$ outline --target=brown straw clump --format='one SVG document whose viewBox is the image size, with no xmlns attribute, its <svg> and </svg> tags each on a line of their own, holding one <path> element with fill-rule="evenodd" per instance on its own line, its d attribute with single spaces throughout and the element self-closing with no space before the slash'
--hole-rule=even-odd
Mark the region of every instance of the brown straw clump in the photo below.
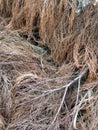
<svg viewBox="0 0 98 130">
<path fill-rule="evenodd" d="M 66 52 L 68 47 L 66 46 L 69 46 L 68 43 L 70 37 L 69 35 L 72 29 L 75 13 L 76 2 L 74 0 L 74 3 L 69 1 L 69 0 L 64 1 L 64 0 L 57 1 L 53 0 L 50 3 L 50 0 L 36 0 L 32 1 L 28 0 L 29 1 L 23 0 L 18 0 L 18 2 L 15 0 L 14 0 L 12 6 L 12 18 L 9 25 L 10 26 L 14 27 L 14 29 L 16 29 L 23 35 L 27 36 L 29 41 L 30 40 L 36 41 L 42 45 L 44 45 L 48 46 L 52 53 L 51 52 L 51 57 L 52 57 L 54 61 L 62 62 L 64 59 L 65 54 L 66 56 Z M 68 36 L 68 38 L 64 38 L 67 36 Z M 70 48 L 72 45 L 71 43 Z M 3 5 L 5 4 L 0 4 Z"/>
<path fill-rule="evenodd" d="M 86 7 L 78 14 L 75 12 L 76 8 L 76 1 L 64 0 L 17 0 L 19 1 L 13 0 L 0 0 L 0 13 L 1 17 L 0 26 L 0 130 L 72 130 L 76 129 L 83 130 L 97 130 L 98 128 L 98 61 L 98 39 L 97 37 L 98 33 L 97 29 L 98 23 L 98 4 L 95 6 L 90 4 Z M 49 48 L 51 52 L 50 56 L 42 47 L 38 47 L 43 45 Z M 38 43 L 38 46 L 34 46 L 27 41 L 28 40 Z M 27 39 L 23 38 L 18 34 L 24 35 Z M 6 18 L 10 19 L 7 22 Z"/>
<path fill-rule="evenodd" d="M 13 15 L 10 24 L 10 26 L 12 26 L 16 29 L 23 35 L 25 35 L 30 41 L 30 39 L 42 45 L 48 46 L 51 51 L 50 59 L 51 57 L 56 63 L 60 63 L 64 61 L 66 61 L 66 63 L 75 62 L 77 66 L 82 66 L 79 64 L 82 64 L 81 61 L 87 65 L 89 65 L 87 56 L 89 52 L 87 51 L 91 48 L 92 50 L 92 44 L 95 43 L 94 48 L 92 51 L 93 54 L 89 54 L 93 56 L 96 50 L 97 42 L 96 43 L 97 39 L 96 34 L 97 35 L 96 27 L 97 29 L 97 23 L 93 22 L 96 21 L 97 17 L 97 5 L 95 6 L 91 4 L 78 15 L 75 13 L 76 5 L 76 1 L 72 2 L 72 3 L 68 0 L 65 2 L 64 0 L 56 1 L 54 0 L 50 2 L 50 0 L 31 1 L 19 0 L 19 2 L 14 1 L 13 7 L 12 9 Z M 91 59 L 95 59 L 94 64 L 97 64 L 95 63 L 96 61 L 95 56 Z M 95 34 L 95 35 L 92 35 L 92 31 Z M 88 30 L 92 30 L 91 32 Z M 92 38 L 95 37 L 96 37 L 96 38 Z M 81 51 L 83 52 L 78 52 Z"/>
<path fill-rule="evenodd" d="M 40 27 L 40 35 L 43 42 L 43 44 L 44 44 L 50 48 L 51 52 L 51 59 L 52 57 L 54 61 L 58 63 L 64 61 L 67 51 L 68 53 L 69 48 L 72 48 L 73 44 L 73 43 L 70 42 L 70 45 L 69 43 L 71 36 L 71 32 L 74 20 L 75 14 L 75 9 L 76 3 L 75 1 L 71 3 L 69 0 L 63 1 L 65 0 L 56 1 L 54 0 L 50 2 L 49 0 L 48 0 L 46 4 L 44 1 L 44 3 L 41 14 Z"/>
<path fill-rule="evenodd" d="M 13 1 L 15 0 L 0 0 L 0 16 L 6 17 L 10 17 L 12 14 L 12 9 Z"/>
<path fill-rule="evenodd" d="M 16 29 L 20 29 L 19 30 L 23 35 L 27 35 L 29 41 L 32 37 L 33 39 L 33 35 L 37 35 L 36 36 L 38 35 L 38 31 L 37 33 L 39 26 L 39 17 L 42 4 L 43 0 L 33 0 L 35 1 L 27 0 L 29 1 L 25 0 L 19 0 L 18 2 L 16 1 L 13 2 L 12 15 L 12 19 L 10 24 Z"/>
</svg>

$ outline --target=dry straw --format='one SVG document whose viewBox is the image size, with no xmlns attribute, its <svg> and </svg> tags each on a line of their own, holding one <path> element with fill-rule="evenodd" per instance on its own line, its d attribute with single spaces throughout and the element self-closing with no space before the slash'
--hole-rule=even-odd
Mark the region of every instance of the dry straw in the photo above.
<svg viewBox="0 0 98 130">
<path fill-rule="evenodd" d="M 97 130 L 98 128 L 98 61 L 98 30 L 97 32 L 98 24 L 98 5 L 94 6 L 95 5 L 90 4 L 85 8 L 78 14 L 75 13 L 77 1 L 63 0 L 12 0 L 0 0 L 0 58 L 0 130 L 71 130 L 75 129 L 84 130 Z M 40 46 L 44 46 L 49 48 L 51 53 L 50 55 L 46 53 Z M 34 45 L 37 42 L 38 46 L 32 45 L 27 41 L 33 41 Z M 27 38 L 27 40 L 19 36 L 19 34 Z"/>
</svg>

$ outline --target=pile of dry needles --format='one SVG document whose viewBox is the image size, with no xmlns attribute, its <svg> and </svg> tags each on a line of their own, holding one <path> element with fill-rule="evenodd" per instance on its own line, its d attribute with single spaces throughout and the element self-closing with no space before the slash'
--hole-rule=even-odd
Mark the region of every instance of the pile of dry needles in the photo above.
<svg viewBox="0 0 98 130">
<path fill-rule="evenodd" d="M 0 0 L 0 130 L 71 130 L 75 129 L 84 130 L 98 130 L 98 49 L 98 4 L 94 5 L 91 3 L 86 7 L 79 13 L 76 13 L 77 1 L 65 0 Z M 47 47 L 50 53 L 47 52 Z M 32 45 L 34 44 L 38 46 Z"/>
</svg>

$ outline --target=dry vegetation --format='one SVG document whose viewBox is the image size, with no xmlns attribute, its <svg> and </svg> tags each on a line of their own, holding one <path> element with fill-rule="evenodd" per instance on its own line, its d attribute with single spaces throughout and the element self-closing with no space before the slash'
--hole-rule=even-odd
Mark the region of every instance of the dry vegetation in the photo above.
<svg viewBox="0 0 98 130">
<path fill-rule="evenodd" d="M 72 2 L 71 0 L 0 0 L 0 130 L 71 130 L 75 129 L 84 130 L 98 130 L 98 49 L 98 4 L 95 6 L 91 3 L 78 14 L 75 13 L 76 7 L 76 1 Z M 43 47 L 48 49 L 44 51 Z M 34 44 L 38 46 L 32 45 Z"/>
</svg>

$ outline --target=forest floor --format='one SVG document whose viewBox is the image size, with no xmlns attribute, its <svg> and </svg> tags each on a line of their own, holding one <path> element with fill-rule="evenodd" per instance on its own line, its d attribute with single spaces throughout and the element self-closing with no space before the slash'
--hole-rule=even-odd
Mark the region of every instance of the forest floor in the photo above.
<svg viewBox="0 0 98 130">
<path fill-rule="evenodd" d="M 14 17 L 10 23 L 11 18 L 6 18 L 0 17 L 0 130 L 76 130 L 74 129 L 83 130 L 98 130 L 98 48 L 98 21 L 97 23 L 98 15 L 98 9 L 91 5 L 86 8 L 79 16 L 72 13 L 69 20 L 64 24 L 67 17 L 62 15 L 58 18 L 62 17 L 62 23 L 64 27 L 63 29 L 58 22 L 53 18 L 54 21 L 51 20 L 47 22 L 48 18 L 46 19 L 45 24 L 32 31 L 30 30 L 31 26 L 27 24 L 27 27 L 25 28 L 24 22 L 24 11 L 28 11 L 24 8 L 26 7 L 28 10 L 28 1 L 26 6 L 21 7 L 23 10 L 20 14 L 16 13 L 18 17 Z M 40 18 L 33 17 L 30 22 L 35 24 L 31 27 L 39 26 L 39 22 L 33 23 Z M 36 37 L 35 33 L 40 34 L 40 39 L 32 39 L 34 38 L 32 34 Z M 57 24 L 57 30 L 52 30 L 53 23 Z M 36 7 L 37 2 L 32 4 L 32 9 Z M 45 5 L 42 11 L 44 16 L 46 16 L 44 11 Z M 65 30 L 67 35 L 62 36 Z M 41 37 L 42 39 L 44 43 L 40 43 Z M 73 15 L 75 15 L 74 21 L 73 19 Z M 45 31 L 46 24 L 47 24 L 48 25 Z M 71 10 L 67 7 L 68 11 Z M 17 18 L 19 17 L 23 18 L 22 19 Z M 66 31 L 67 28 L 69 32 Z M 49 16 L 53 14 L 49 14 Z M 17 23 L 17 19 L 19 19 Z M 23 27 L 20 26 L 23 25 Z"/>
</svg>

